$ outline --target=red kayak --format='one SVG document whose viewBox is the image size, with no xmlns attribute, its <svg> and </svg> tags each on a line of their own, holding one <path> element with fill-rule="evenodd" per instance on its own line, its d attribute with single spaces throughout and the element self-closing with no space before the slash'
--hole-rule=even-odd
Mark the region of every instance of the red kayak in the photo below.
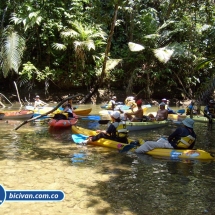
<svg viewBox="0 0 215 215">
<path fill-rule="evenodd" d="M 70 119 L 54 119 L 54 118 L 49 121 L 48 123 L 50 127 L 65 128 L 71 127 L 72 125 L 76 124 L 78 120 L 78 116 L 74 113 L 73 114 L 74 118 Z"/>
<path fill-rule="evenodd" d="M 71 119 L 61 120 L 51 119 L 48 123 L 50 127 L 63 127 L 67 128 L 65 127 L 70 127 L 75 124 L 76 124 L 78 120 L 77 118 L 73 118 Z"/>
</svg>

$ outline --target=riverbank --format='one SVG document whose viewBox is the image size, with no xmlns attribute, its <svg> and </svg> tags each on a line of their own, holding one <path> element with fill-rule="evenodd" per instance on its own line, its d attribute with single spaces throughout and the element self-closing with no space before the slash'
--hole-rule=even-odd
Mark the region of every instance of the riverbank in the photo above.
<svg viewBox="0 0 215 215">
<path fill-rule="evenodd" d="M 0 100 L 3 104 L 7 105 L 8 104 L 8 100 L 12 103 L 19 103 L 18 95 L 19 95 L 21 102 L 28 105 L 32 103 L 33 105 L 35 96 L 38 95 L 40 96 L 40 99 L 48 103 L 58 103 L 63 99 L 69 96 L 74 96 L 73 103 L 74 104 L 79 104 L 82 99 L 89 93 L 89 90 L 85 89 L 73 89 L 65 91 L 57 90 L 53 89 L 51 90 L 47 93 L 43 92 L 45 91 L 40 89 L 35 89 L 30 92 L 26 92 L 26 90 L 20 90 L 20 93 L 15 90 L 11 92 L 6 91 L 4 92 L 0 92 Z M 93 95 L 90 99 L 87 100 L 85 104 L 104 104 L 108 102 L 112 97 L 112 96 L 116 96 L 117 97 L 117 101 L 121 102 L 125 102 L 126 96 L 125 91 L 121 90 L 119 90 L 99 89 L 97 93 Z M 181 100 L 174 98 L 166 98 L 171 101 L 170 102 L 170 106 L 182 107 L 186 107 L 190 104 L 191 100 Z M 161 101 L 161 98 L 157 98 L 145 99 L 140 97 L 138 97 L 142 99 L 144 104 L 158 105 Z"/>
</svg>

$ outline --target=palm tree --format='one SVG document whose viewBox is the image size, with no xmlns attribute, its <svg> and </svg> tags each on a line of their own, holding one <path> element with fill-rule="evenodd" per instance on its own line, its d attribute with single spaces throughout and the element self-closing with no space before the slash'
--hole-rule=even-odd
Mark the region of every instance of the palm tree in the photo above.
<svg viewBox="0 0 215 215">
<path fill-rule="evenodd" d="M 66 30 L 61 32 L 61 36 L 64 40 L 64 44 L 55 43 L 52 47 L 59 50 L 64 50 L 71 44 L 72 44 L 75 54 L 77 64 L 82 71 L 84 70 L 86 65 L 85 64 L 88 57 L 93 56 L 89 53 L 93 50 L 94 51 L 102 45 L 105 44 L 106 33 L 98 26 L 93 26 L 89 25 L 87 26 L 77 21 L 73 21 L 75 22 L 70 22 L 72 28 Z"/>
<path fill-rule="evenodd" d="M 1 47 L 0 56 L 0 63 L 4 77 L 7 77 L 9 73 L 10 70 L 12 70 L 18 73 L 18 70 L 21 64 L 21 60 L 23 55 L 23 53 L 25 46 L 25 42 L 24 38 L 19 35 L 15 30 L 14 32 L 12 28 L 8 27 L 8 28 L 4 30 L 1 38 L 1 42 L 0 47 Z"/>
</svg>

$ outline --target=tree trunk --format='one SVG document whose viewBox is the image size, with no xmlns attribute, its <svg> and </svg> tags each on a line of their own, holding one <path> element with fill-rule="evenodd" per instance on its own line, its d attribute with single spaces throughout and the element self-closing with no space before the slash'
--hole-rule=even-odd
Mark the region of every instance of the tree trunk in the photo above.
<svg viewBox="0 0 215 215">
<path fill-rule="evenodd" d="M 115 25 L 117 17 L 118 9 L 119 5 L 117 4 L 115 4 L 114 13 L 113 20 L 112 20 L 110 32 L 108 37 L 107 44 L 105 52 L 104 63 L 103 61 L 103 66 L 99 82 L 99 87 L 101 87 L 105 78 L 106 74 L 106 63 L 108 58 L 108 54 L 110 50 L 112 38 L 113 37 Z"/>
<path fill-rule="evenodd" d="M 104 60 L 102 70 L 101 75 L 98 82 L 94 86 L 90 91 L 80 102 L 80 103 L 84 103 L 94 95 L 103 84 L 103 82 L 106 76 L 106 65 L 108 57 L 109 51 L 110 51 L 111 43 L 114 32 L 115 25 L 117 17 L 118 9 L 119 5 L 117 4 L 115 4 L 113 20 L 112 19 L 111 27 L 107 42 L 107 46 L 106 47 Z"/>
</svg>

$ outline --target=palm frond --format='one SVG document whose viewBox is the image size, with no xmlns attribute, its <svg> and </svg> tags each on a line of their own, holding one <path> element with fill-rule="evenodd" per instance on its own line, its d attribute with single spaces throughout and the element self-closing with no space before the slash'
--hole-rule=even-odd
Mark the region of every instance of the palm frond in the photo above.
<svg viewBox="0 0 215 215">
<path fill-rule="evenodd" d="M 57 43 L 53 43 L 52 46 L 53 49 L 58 50 L 63 50 L 63 51 L 67 49 L 67 47 L 63 44 Z"/>
<path fill-rule="evenodd" d="M 162 48 L 154 49 L 153 51 L 156 57 L 159 61 L 163 63 L 167 63 L 170 59 L 174 51 L 171 49 L 166 48 L 168 47 L 164 47 Z"/>
<path fill-rule="evenodd" d="M 77 32 L 72 29 L 68 29 L 60 33 L 61 37 L 65 39 L 70 38 L 77 37 L 79 35 L 78 32 Z"/>
<path fill-rule="evenodd" d="M 2 69 L 4 77 L 7 77 L 8 73 L 10 70 L 14 70 L 17 74 L 21 63 L 21 57 L 22 59 L 25 43 L 24 38 L 20 36 L 17 32 L 11 31 L 9 31 L 3 38 L 2 48 L 1 51 Z"/>
<path fill-rule="evenodd" d="M 121 61 L 122 63 L 122 59 L 108 59 L 107 62 L 106 67 L 106 71 L 107 71 L 114 69 Z"/>
<path fill-rule="evenodd" d="M 84 45 L 87 49 L 88 50 L 90 51 L 91 49 L 95 50 L 95 44 L 93 40 L 87 40 L 89 41 L 86 41 L 85 40 Z"/>
<path fill-rule="evenodd" d="M 141 50 L 145 49 L 145 47 L 139 44 L 133 43 L 134 42 L 129 42 L 128 44 L 130 51 L 134 52 L 143 51 Z"/>
<path fill-rule="evenodd" d="M 164 29 L 173 23 L 175 23 L 175 21 L 172 21 L 170 20 L 165 22 L 164 21 L 163 25 L 162 25 L 157 29 L 157 33 L 158 32 L 163 29 Z"/>
<path fill-rule="evenodd" d="M 197 70 L 205 68 L 210 66 L 215 60 L 215 58 L 208 59 L 204 58 L 196 60 L 199 62 L 195 64 L 197 65 L 196 66 L 195 69 Z"/>
<path fill-rule="evenodd" d="M 158 34 L 151 34 L 144 36 L 144 38 L 149 39 L 155 39 L 160 37 L 160 35 Z"/>
</svg>

